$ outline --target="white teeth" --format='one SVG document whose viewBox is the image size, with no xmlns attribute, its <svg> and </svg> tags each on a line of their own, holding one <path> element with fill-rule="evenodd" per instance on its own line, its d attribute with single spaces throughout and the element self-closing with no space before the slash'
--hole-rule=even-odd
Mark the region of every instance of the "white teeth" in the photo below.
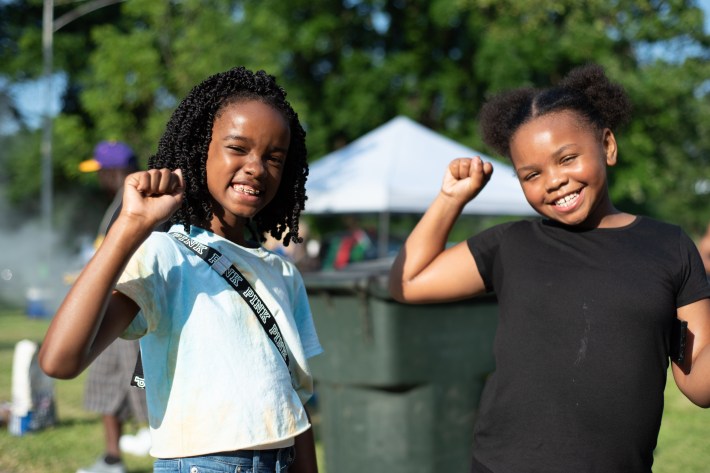
<svg viewBox="0 0 710 473">
<path fill-rule="evenodd" d="M 259 195 L 260 191 L 253 188 L 242 185 L 234 185 L 233 187 L 235 191 L 240 192 L 251 195 Z"/>
<path fill-rule="evenodd" d="M 579 195 L 577 192 L 570 194 L 554 202 L 556 206 L 565 207 L 569 206 Z"/>
</svg>

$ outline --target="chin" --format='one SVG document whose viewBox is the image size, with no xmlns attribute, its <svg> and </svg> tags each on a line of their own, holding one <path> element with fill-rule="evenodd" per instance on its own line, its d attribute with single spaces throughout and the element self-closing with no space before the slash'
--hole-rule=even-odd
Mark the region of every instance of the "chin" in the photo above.
<svg viewBox="0 0 710 473">
<path fill-rule="evenodd" d="M 568 226 L 576 226 L 583 225 L 587 222 L 587 218 L 583 218 L 571 215 L 567 216 L 562 215 L 558 214 L 544 214 L 544 216 L 561 224 Z"/>
</svg>

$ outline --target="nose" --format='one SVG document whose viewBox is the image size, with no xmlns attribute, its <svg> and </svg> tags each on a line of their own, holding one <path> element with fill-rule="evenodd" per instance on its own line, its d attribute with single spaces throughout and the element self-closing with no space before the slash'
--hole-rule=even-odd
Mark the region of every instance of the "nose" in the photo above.
<svg viewBox="0 0 710 473">
<path fill-rule="evenodd" d="M 252 152 L 247 155 L 244 162 L 243 167 L 244 172 L 254 177 L 258 177 L 262 175 L 265 171 L 265 166 L 261 157 L 258 153 Z"/>
<path fill-rule="evenodd" d="M 547 172 L 547 178 L 545 182 L 546 190 L 549 192 L 558 190 L 568 182 L 568 179 L 564 172 L 561 172 L 556 170 L 552 170 Z"/>
<path fill-rule="evenodd" d="M 545 187 L 548 192 L 556 191 L 567 183 L 567 176 L 563 173 L 559 172 L 555 172 L 549 174 L 545 183 Z"/>
</svg>

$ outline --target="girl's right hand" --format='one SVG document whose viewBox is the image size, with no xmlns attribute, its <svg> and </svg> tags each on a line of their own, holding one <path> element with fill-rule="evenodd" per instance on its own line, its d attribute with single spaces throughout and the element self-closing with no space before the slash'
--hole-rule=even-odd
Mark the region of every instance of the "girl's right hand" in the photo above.
<svg viewBox="0 0 710 473">
<path fill-rule="evenodd" d="M 485 186 L 488 182 L 492 174 L 493 170 L 491 163 L 482 161 L 480 157 L 472 158 L 458 158 L 451 161 L 447 169 L 442 186 L 442 193 L 459 201 L 466 203 L 473 199 Z"/>
<path fill-rule="evenodd" d="M 137 172 L 129 175 L 126 179 L 124 185 L 124 192 L 121 215 L 135 220 L 148 228 L 152 228 L 161 223 L 165 222 L 180 206 L 184 192 L 184 182 L 180 168 L 174 171 L 164 168 Z"/>
</svg>

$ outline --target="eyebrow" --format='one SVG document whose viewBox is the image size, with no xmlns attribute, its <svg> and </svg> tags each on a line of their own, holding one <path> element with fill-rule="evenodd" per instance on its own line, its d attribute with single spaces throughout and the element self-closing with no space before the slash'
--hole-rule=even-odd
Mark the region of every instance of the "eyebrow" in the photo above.
<svg viewBox="0 0 710 473">
<path fill-rule="evenodd" d="M 553 156 L 558 156 L 562 154 L 566 151 L 567 148 L 570 148 L 576 146 L 576 144 L 572 143 L 567 144 L 563 145 L 556 150 L 553 154 Z"/>
<path fill-rule="evenodd" d="M 223 136 L 222 141 L 224 142 L 233 141 L 237 141 L 252 142 L 249 138 L 238 135 L 230 135 Z M 279 152 L 288 153 L 288 148 L 284 148 L 277 146 L 271 148 L 270 151 L 275 151 Z"/>
<path fill-rule="evenodd" d="M 576 146 L 573 142 L 569 144 L 566 144 L 561 146 L 550 155 L 556 157 L 561 155 L 569 148 Z M 523 171 L 532 170 L 537 168 L 533 165 L 528 165 L 526 166 L 522 166 L 515 169 L 516 173 Z"/>
<path fill-rule="evenodd" d="M 249 139 L 240 135 L 227 134 L 229 135 L 225 135 L 222 139 L 222 141 L 230 141 L 234 140 L 245 141 L 250 141 Z"/>
</svg>

